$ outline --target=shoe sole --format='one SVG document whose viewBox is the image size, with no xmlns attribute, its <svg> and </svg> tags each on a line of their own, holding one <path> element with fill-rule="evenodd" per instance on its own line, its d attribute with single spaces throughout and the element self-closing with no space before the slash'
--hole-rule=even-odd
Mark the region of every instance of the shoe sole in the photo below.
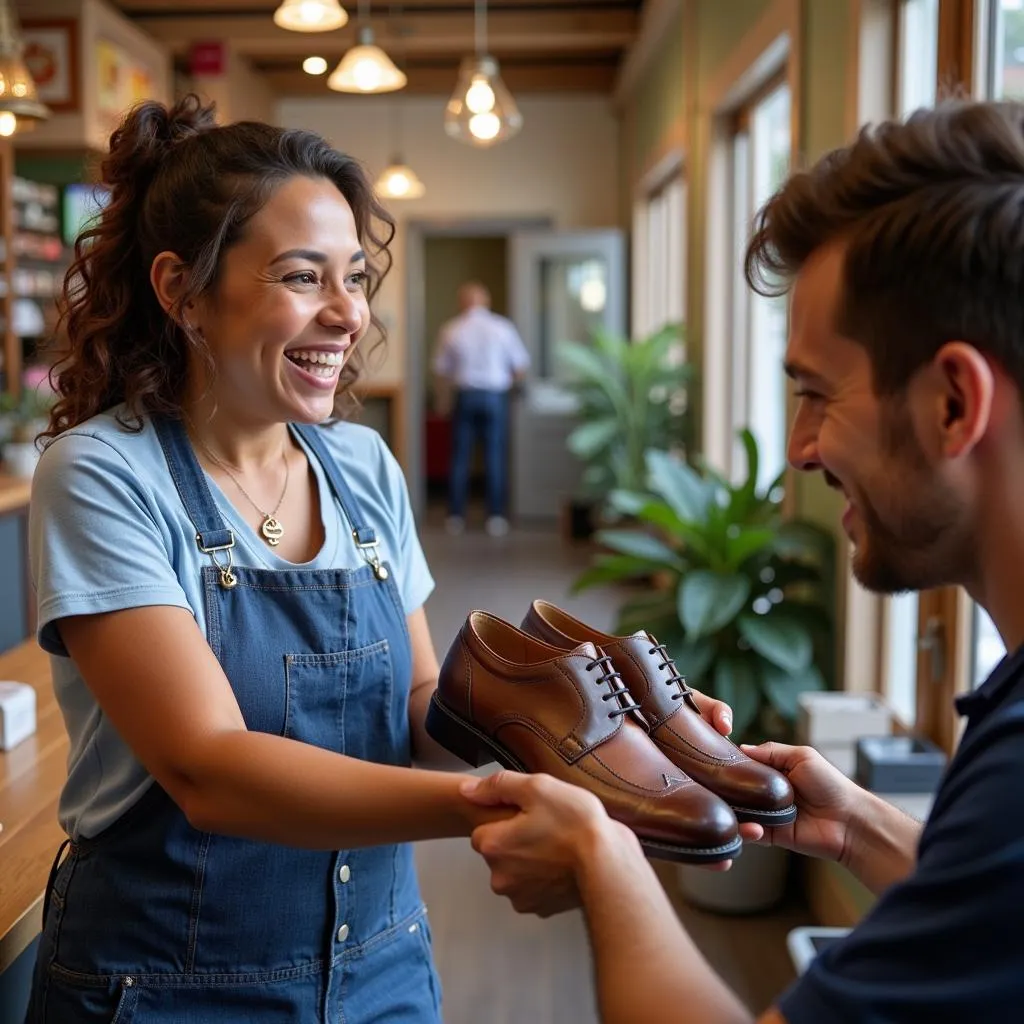
<svg viewBox="0 0 1024 1024">
<path fill-rule="evenodd" d="M 428 735 L 448 751 L 473 767 L 496 762 L 506 769 L 526 774 L 531 773 L 511 752 L 446 707 L 435 692 L 430 701 L 425 725 Z M 637 834 L 641 846 L 650 857 L 683 863 L 710 864 L 733 859 L 742 851 L 742 841 L 738 836 L 728 844 L 711 847 L 686 847 L 658 839 L 646 838 Z"/>
</svg>

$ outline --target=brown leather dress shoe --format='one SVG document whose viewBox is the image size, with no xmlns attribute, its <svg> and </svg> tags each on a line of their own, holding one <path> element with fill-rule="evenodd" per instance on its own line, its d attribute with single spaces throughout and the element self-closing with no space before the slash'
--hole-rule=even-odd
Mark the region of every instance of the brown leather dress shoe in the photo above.
<svg viewBox="0 0 1024 1024">
<path fill-rule="evenodd" d="M 568 652 L 546 644 L 487 612 L 472 611 L 446 656 L 426 720 L 427 731 L 436 741 L 474 767 L 493 761 L 515 771 L 548 774 L 586 789 L 600 797 L 610 816 L 632 828 L 649 855 L 678 861 L 710 863 L 735 857 L 742 849 L 735 816 L 726 803 L 681 773 L 651 742 L 636 706 L 606 655 L 587 642 Z"/>
<path fill-rule="evenodd" d="M 739 820 L 770 826 L 790 823 L 797 815 L 791 784 L 783 774 L 750 758 L 701 715 L 688 687 L 664 647 L 644 630 L 623 638 L 595 630 L 547 601 L 534 601 L 522 623 L 522 630 L 566 651 L 586 642 L 599 646 L 607 655 L 641 709 L 653 740 L 674 765 L 730 804 Z"/>
</svg>

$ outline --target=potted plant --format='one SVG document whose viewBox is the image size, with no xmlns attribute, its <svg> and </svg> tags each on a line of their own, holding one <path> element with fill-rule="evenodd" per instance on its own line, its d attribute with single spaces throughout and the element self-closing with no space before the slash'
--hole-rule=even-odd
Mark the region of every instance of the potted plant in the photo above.
<svg viewBox="0 0 1024 1024">
<path fill-rule="evenodd" d="M 35 439 L 47 426 L 50 408 L 55 397 L 49 389 L 24 387 L 19 399 L 14 400 L 7 396 L 7 404 L 10 408 L 6 414 L 7 436 L 3 441 L 2 455 L 6 470 L 16 477 L 32 478 L 41 453 Z"/>
<path fill-rule="evenodd" d="M 709 468 L 699 470 L 663 451 L 646 452 L 646 494 L 619 490 L 610 494 L 610 503 L 639 522 L 636 529 L 601 530 L 595 538 L 604 549 L 574 585 L 576 591 L 600 584 L 648 579 L 655 573 L 667 585 L 631 596 L 620 608 L 616 632 L 625 633 L 646 628 L 666 645 L 688 683 L 733 707 L 735 741 L 791 740 L 801 692 L 826 688 L 830 679 L 834 544 L 832 534 L 808 522 L 783 521 L 781 477 L 766 488 L 758 488 L 758 451 L 753 435 L 747 429 L 740 433 L 747 456 L 746 478 L 734 486 Z M 784 852 L 750 847 L 728 874 L 709 879 L 708 872 L 684 868 L 679 873 L 684 892 L 701 905 L 733 910 L 760 909 L 778 900 L 785 886 Z M 748 873 L 761 891 L 740 893 Z M 774 853 L 777 864 L 764 865 Z"/>
<path fill-rule="evenodd" d="M 565 386 L 576 397 L 579 423 L 568 437 L 568 447 L 583 462 L 582 489 L 574 503 L 573 514 L 583 533 L 596 516 L 608 511 L 605 501 L 612 490 L 643 491 L 646 477 L 645 453 L 651 449 L 687 448 L 691 433 L 686 388 L 692 379 L 692 368 L 684 359 L 681 325 L 670 325 L 645 338 L 630 340 L 604 330 L 596 330 L 590 343 L 563 341 L 556 346 L 556 357 L 565 375 Z"/>
</svg>

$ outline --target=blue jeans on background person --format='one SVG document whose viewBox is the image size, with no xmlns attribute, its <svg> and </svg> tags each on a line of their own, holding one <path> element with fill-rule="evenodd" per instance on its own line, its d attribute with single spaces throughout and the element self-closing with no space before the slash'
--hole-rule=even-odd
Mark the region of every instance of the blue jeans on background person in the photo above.
<svg viewBox="0 0 1024 1024">
<path fill-rule="evenodd" d="M 449 514 L 454 517 L 464 518 L 468 491 L 471 460 L 477 438 L 483 444 L 487 513 L 491 517 L 506 517 L 508 424 L 508 392 L 477 389 L 462 389 L 457 394 L 452 417 L 452 451 L 449 478 Z"/>
</svg>

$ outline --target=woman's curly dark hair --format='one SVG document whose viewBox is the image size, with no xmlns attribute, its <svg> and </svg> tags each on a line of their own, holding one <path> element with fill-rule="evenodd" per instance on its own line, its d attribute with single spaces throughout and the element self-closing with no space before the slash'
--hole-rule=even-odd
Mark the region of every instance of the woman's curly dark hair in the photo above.
<svg viewBox="0 0 1024 1024">
<path fill-rule="evenodd" d="M 57 397 L 44 437 L 51 437 L 123 402 L 126 408 L 125 425 L 139 429 L 144 414 L 179 416 L 190 356 L 210 362 L 204 344 L 183 328 L 182 308 L 191 300 L 215 286 L 224 253 L 238 241 L 245 226 L 284 181 L 299 175 L 331 180 L 351 206 L 360 240 L 367 253 L 368 295 L 372 300 L 392 262 L 389 247 L 395 232 L 394 221 L 379 203 L 359 162 L 335 150 L 318 134 L 248 121 L 218 127 L 213 108 L 191 93 L 169 108 L 152 100 L 135 106 L 110 138 L 110 151 L 101 165 L 101 182 L 110 188 L 109 201 L 98 220 L 76 240 L 74 261 L 65 278 L 61 306 L 61 355 L 50 374 Z M 153 260 L 162 251 L 174 251 L 188 270 L 187 287 L 169 316 L 159 304 L 148 277 Z M 351 401 L 350 389 L 367 360 L 363 345 L 358 345 L 343 367 L 335 412 Z M 385 338 L 382 323 L 371 314 L 379 345 Z"/>
</svg>

